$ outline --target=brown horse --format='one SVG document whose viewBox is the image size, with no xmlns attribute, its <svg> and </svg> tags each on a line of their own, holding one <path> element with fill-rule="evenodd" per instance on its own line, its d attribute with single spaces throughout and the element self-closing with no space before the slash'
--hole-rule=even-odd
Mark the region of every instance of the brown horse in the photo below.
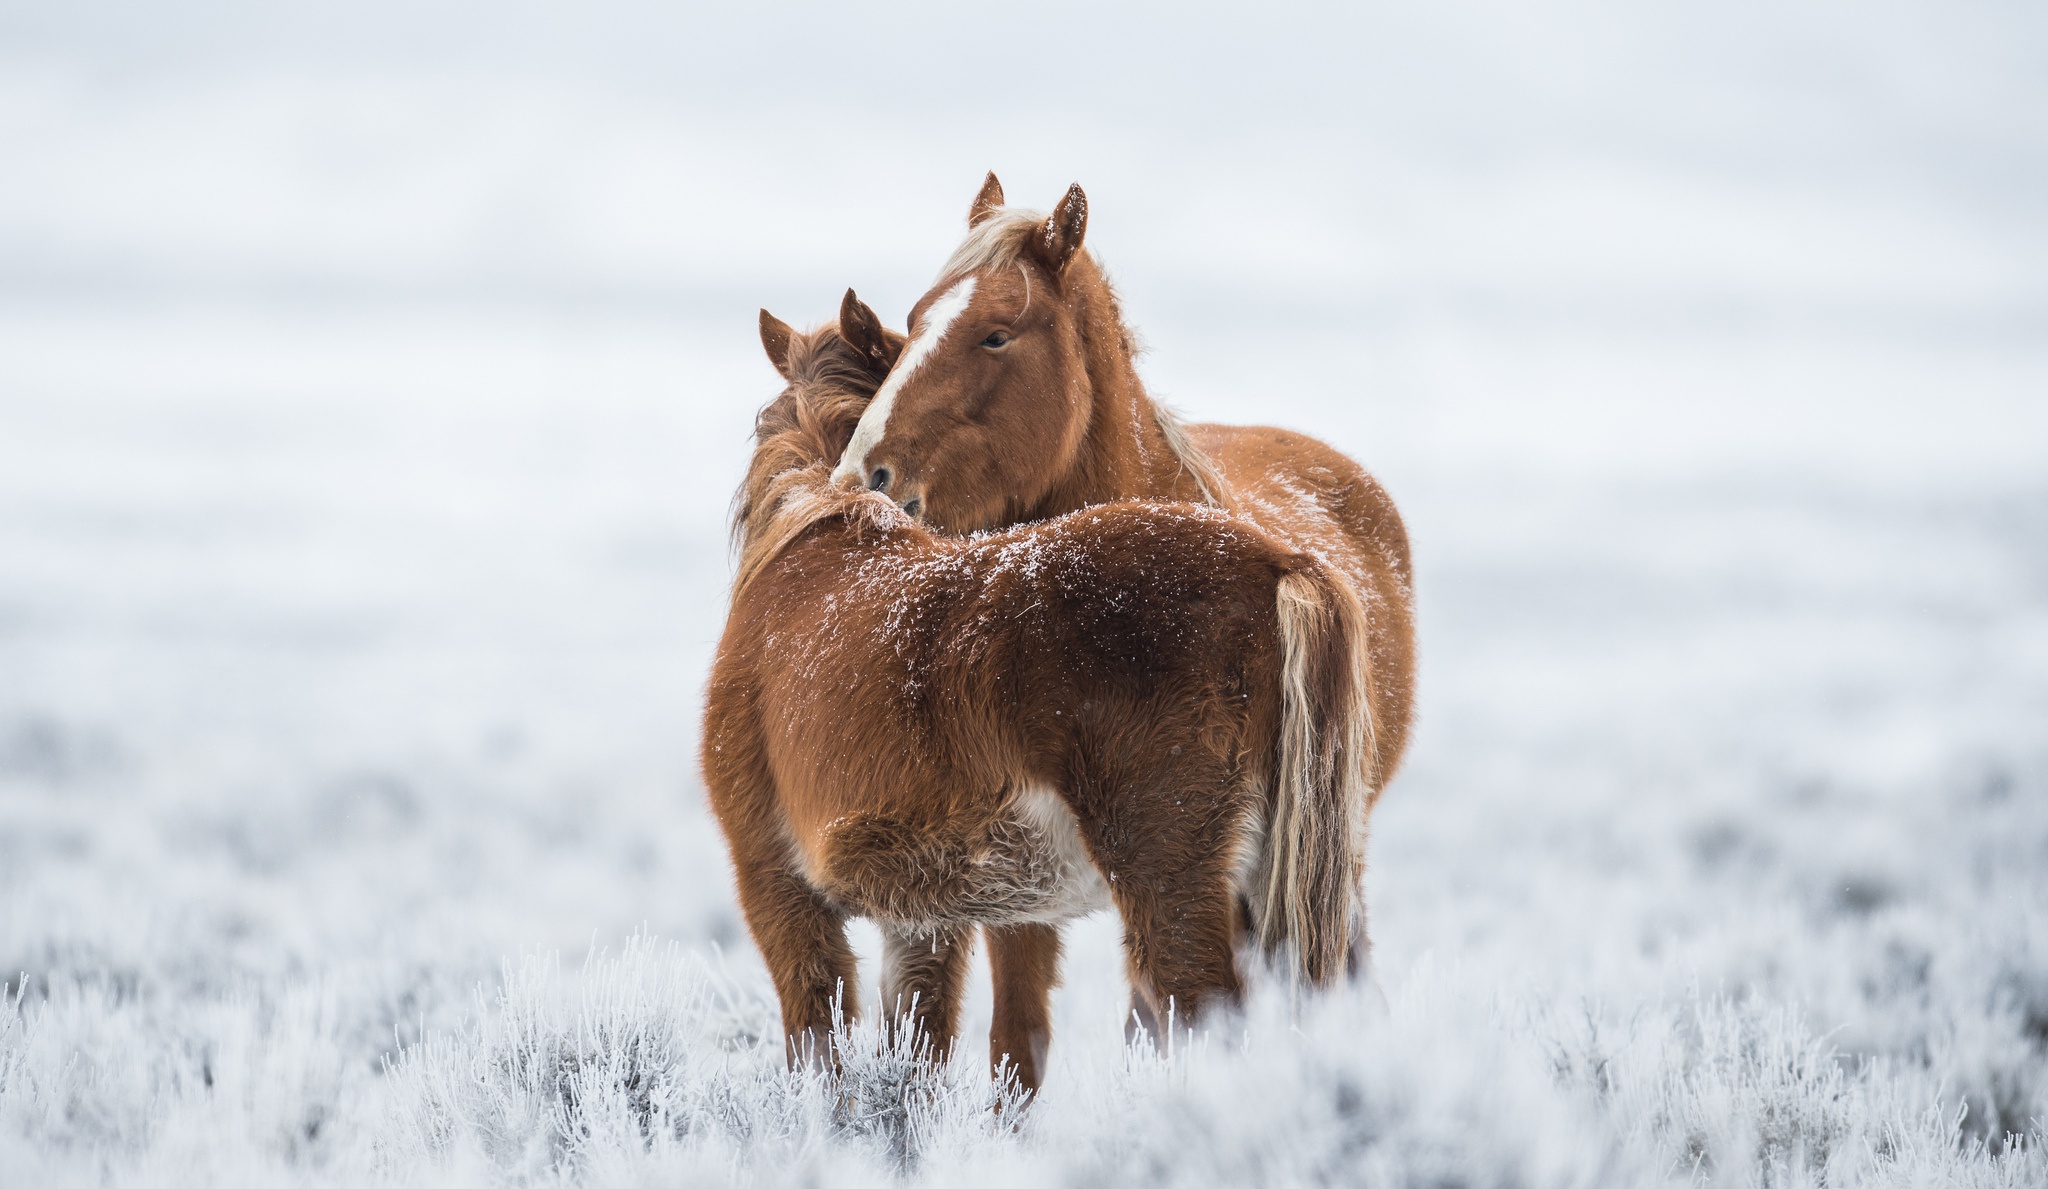
<svg viewBox="0 0 2048 1189">
<path fill-rule="evenodd" d="M 758 417 L 754 458 L 734 508 L 742 559 L 709 687 L 701 755 L 709 796 L 731 849 L 743 911 L 776 983 L 792 1063 L 828 1054 L 835 1005 L 855 1011 L 855 964 L 843 930 L 849 915 L 872 917 L 884 935 L 884 1003 L 947 1052 L 956 1031 L 962 977 L 976 925 L 988 932 L 998 988 L 990 1059 L 1031 1089 L 1042 1079 L 1061 922 L 1112 903 L 1121 912 L 1133 1001 L 1154 1020 L 1187 1020 L 1239 997 L 1238 943 L 1249 940 L 1314 984 L 1326 984 L 1362 957 L 1363 790 L 1374 780 L 1364 613 L 1348 581 L 1239 518 L 1204 504 L 1120 502 L 970 539 L 931 534 L 885 496 L 832 483 L 828 474 L 903 343 L 849 293 L 838 325 L 802 335 L 763 313 L 763 340 L 788 386 Z"/>
<path fill-rule="evenodd" d="M 834 477 L 887 493 L 922 523 L 950 532 L 969 532 L 1057 515 L 1090 505 L 1128 498 L 1205 500 L 1227 508 L 1291 547 L 1317 556 L 1350 578 L 1368 608 L 1377 748 L 1370 802 L 1400 764 L 1410 723 L 1414 660 L 1409 547 L 1404 525 L 1387 492 L 1355 462 L 1316 439 L 1275 428 L 1181 424 L 1149 398 L 1133 364 L 1134 344 L 1107 276 L 1083 244 L 1088 204 L 1079 185 L 1073 186 L 1051 214 L 1003 206 L 1002 187 L 991 172 L 969 210 L 969 233 L 911 312 L 912 338 L 852 437 Z M 850 325 L 847 332 L 864 345 L 877 341 L 878 329 Z"/>
</svg>

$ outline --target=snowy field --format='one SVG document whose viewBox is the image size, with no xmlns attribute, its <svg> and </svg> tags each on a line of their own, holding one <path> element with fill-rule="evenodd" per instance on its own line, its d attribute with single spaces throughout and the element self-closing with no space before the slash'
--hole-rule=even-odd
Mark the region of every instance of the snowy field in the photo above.
<svg viewBox="0 0 2048 1189">
<path fill-rule="evenodd" d="M 1 9 L 0 68 L 0 977 L 0 1185 L 690 1184 L 1648 1186 L 2048 1185 L 2048 80 L 2042 22 L 1995 6 L 1943 18 L 1897 5 L 1799 19 L 1737 4 L 1711 23 L 1647 27 L 1593 4 L 1546 24 L 1499 6 L 1489 35 L 1415 18 L 1326 39 L 1362 47 L 1355 80 L 1326 46 L 1296 75 L 1259 50 L 1246 82 L 1186 29 L 1163 31 L 1161 94 L 1104 74 L 1105 115 L 1070 97 L 1022 116 L 990 98 L 933 106 L 887 53 L 852 107 L 834 97 L 830 28 L 783 50 L 827 82 L 752 78 L 762 50 L 694 53 L 695 85 L 646 79 L 686 19 L 619 4 L 623 49 L 563 38 L 560 68 L 534 72 L 523 7 L 488 53 L 456 53 L 448 4 L 379 70 L 345 22 L 281 34 L 224 2 L 172 23 L 147 6 L 98 6 L 105 21 Z M 848 283 L 897 324 L 956 238 L 968 198 L 991 165 L 1020 202 L 1088 186 L 1091 243 L 1122 285 L 1155 390 L 1195 419 L 1275 422 L 1321 435 L 1368 464 L 1402 502 L 1417 553 L 1423 694 L 1413 754 L 1376 815 L 1369 886 L 1383 994 L 1291 1005 L 1264 992 L 1240 1021 L 1165 1059 L 1123 1049 L 1117 924 L 1101 916 L 1071 930 L 1047 1089 L 1022 1116 L 990 1095 L 983 972 L 954 1067 L 922 1075 L 861 1032 L 842 1083 L 783 1073 L 769 981 L 744 929 L 694 767 L 699 694 L 724 611 L 726 512 L 754 412 L 778 387 L 753 335 L 757 305 L 799 324 L 829 316 Z M 1211 122 L 1202 103 L 1269 91 L 1270 107 Z M 729 15 L 712 32 L 736 45 L 776 30 Z M 1118 10 L 1103 36 L 1141 39 L 1141 14 Z"/>
</svg>

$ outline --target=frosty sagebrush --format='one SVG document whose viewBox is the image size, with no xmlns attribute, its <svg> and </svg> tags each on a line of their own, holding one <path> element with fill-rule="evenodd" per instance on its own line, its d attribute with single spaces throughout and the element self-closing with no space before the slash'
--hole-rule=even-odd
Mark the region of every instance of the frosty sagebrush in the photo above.
<svg viewBox="0 0 2048 1189">
<path fill-rule="evenodd" d="M 858 1024 L 841 1033 L 842 1075 L 784 1070 L 771 998 L 716 962 L 640 937 L 567 973 L 551 955 L 513 961 L 460 1025 L 405 1047 L 375 1070 L 349 1049 L 342 994 L 301 986 L 272 1002 L 237 1000 L 172 1021 L 83 986 L 12 1004 L 0 1067 L 0 1117 L 7 1125 L 9 1165 L 62 1183 L 152 1184 L 167 1174 L 219 1183 L 286 1175 L 301 1183 L 616 1184 L 662 1179 L 800 1185 L 823 1173 L 871 1184 L 1309 1184 L 1642 1185 L 1664 1183 L 2033 1185 L 2048 1171 L 2037 1136 L 1992 1147 L 1959 1134 L 1939 1073 L 1879 1061 L 1847 1066 L 1793 1014 L 1693 993 L 1620 1022 L 1588 1007 L 1564 1011 L 1471 996 L 1458 972 L 1423 967 L 1383 1007 L 1367 995 L 1339 994 L 1295 1016 L 1278 996 L 1257 996 L 1238 1026 L 1167 1054 L 1134 1048 L 1076 1063 L 1077 1085 L 1022 1116 L 967 1059 L 938 1067 Z M 62 1158 L 72 1144 L 93 1150 L 90 1162 Z"/>
</svg>

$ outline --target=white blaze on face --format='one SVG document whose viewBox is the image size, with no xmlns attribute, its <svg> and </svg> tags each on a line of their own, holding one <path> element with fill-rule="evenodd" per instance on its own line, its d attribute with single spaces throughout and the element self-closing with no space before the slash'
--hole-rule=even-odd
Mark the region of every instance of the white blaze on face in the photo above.
<svg viewBox="0 0 2048 1189">
<path fill-rule="evenodd" d="M 940 342 L 950 325 L 969 305 L 975 286 L 975 277 L 969 276 L 958 282 L 927 309 L 922 327 L 911 341 L 862 416 L 832 478 L 837 482 L 864 480 L 866 455 L 883 436 L 896 394 Z"/>
</svg>

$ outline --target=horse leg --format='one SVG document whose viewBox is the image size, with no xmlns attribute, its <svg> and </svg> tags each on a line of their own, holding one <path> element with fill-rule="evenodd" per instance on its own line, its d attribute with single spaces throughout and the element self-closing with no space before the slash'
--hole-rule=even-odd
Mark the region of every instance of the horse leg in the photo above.
<svg viewBox="0 0 2048 1189">
<path fill-rule="evenodd" d="M 1166 1028 L 1186 1030 L 1212 1009 L 1238 1005 L 1243 994 L 1235 959 L 1236 894 L 1224 872 L 1197 872 L 1183 878 L 1152 881 L 1149 887 L 1136 886 L 1140 881 L 1119 879 L 1114 896 L 1124 922 L 1127 969 L 1132 988 L 1135 1022 L 1144 1027 L 1157 1043 L 1164 1043 Z"/>
<path fill-rule="evenodd" d="M 985 926 L 983 932 L 988 941 L 994 998 L 990 1045 L 991 1067 L 999 1073 L 1007 1066 L 1008 1075 L 1025 1093 L 1035 1093 L 1042 1082 L 1051 1035 L 1049 991 L 1057 984 L 1062 941 L 1056 925 L 1026 923 L 1006 926 Z"/>
<path fill-rule="evenodd" d="M 1134 1044 L 1142 1036 L 1150 1039 L 1156 1044 L 1160 1039 L 1160 1021 L 1145 995 L 1141 994 L 1134 984 L 1130 997 L 1130 1007 L 1124 1022 L 1125 1044 Z"/>
<path fill-rule="evenodd" d="M 1368 1006 L 1382 1018 L 1391 1014 L 1391 1006 L 1377 975 L 1372 953 L 1372 946 L 1368 928 L 1366 908 L 1361 888 L 1354 904 L 1346 969 L 1347 982 L 1352 986 L 1363 990 Z"/>
<path fill-rule="evenodd" d="M 1245 797 L 1234 795 L 1227 773 L 1184 772 L 1170 789 L 1218 791 L 1213 797 L 1199 792 L 1117 792 L 1117 783 L 1105 780 L 1097 787 L 1100 797 L 1077 798 L 1077 817 L 1098 868 L 1109 878 L 1112 897 L 1123 920 L 1125 953 L 1133 1000 L 1126 1036 L 1141 1028 L 1162 1043 L 1166 1027 L 1187 1028 L 1211 1007 L 1238 1004 L 1243 994 L 1235 957 L 1242 916 L 1233 869 L 1240 821 L 1252 810 Z"/>
<path fill-rule="evenodd" d="M 835 1011 L 849 1020 L 859 1016 L 856 959 L 845 937 L 845 917 L 778 857 L 762 864 L 750 863 L 736 848 L 739 896 L 750 930 L 770 970 L 778 995 L 787 1045 L 786 1056 L 791 1068 L 838 1061 L 832 1042 Z"/>
<path fill-rule="evenodd" d="M 941 1063 L 949 1058 L 957 1028 L 964 978 L 971 951 L 972 935 L 970 929 L 943 927 L 925 930 L 885 923 L 881 927 L 884 946 L 881 991 L 885 1027 L 893 1031 L 908 1024 L 912 1040 L 921 1035 L 930 1043 L 932 1056 Z"/>
<path fill-rule="evenodd" d="M 1355 899 L 1352 909 L 1345 969 L 1347 980 L 1354 984 L 1369 983 L 1374 980 L 1371 943 L 1362 891 Z"/>
</svg>

